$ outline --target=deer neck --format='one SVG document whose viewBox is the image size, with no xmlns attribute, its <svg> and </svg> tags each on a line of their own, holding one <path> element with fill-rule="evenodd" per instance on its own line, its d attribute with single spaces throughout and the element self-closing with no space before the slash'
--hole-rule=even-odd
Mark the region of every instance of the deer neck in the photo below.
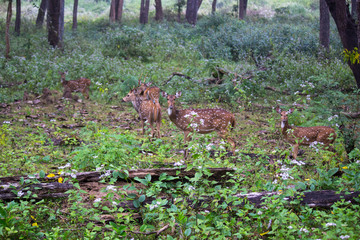
<svg viewBox="0 0 360 240">
<path fill-rule="evenodd" d="M 168 115 L 170 119 L 172 122 L 176 122 L 176 119 L 177 121 L 179 111 L 175 108 L 175 106 L 171 107 L 167 107 L 169 108 L 167 109 Z"/>
<path fill-rule="evenodd" d="M 140 97 L 136 97 L 135 99 L 131 101 L 133 105 L 133 106 L 138 113 L 139 113 L 141 104 L 142 101 L 141 101 Z"/>
<path fill-rule="evenodd" d="M 281 130 L 284 137 L 285 135 L 285 138 L 288 138 L 289 130 L 290 132 L 292 128 L 293 129 L 289 124 L 287 120 L 285 121 L 281 121 Z"/>
</svg>

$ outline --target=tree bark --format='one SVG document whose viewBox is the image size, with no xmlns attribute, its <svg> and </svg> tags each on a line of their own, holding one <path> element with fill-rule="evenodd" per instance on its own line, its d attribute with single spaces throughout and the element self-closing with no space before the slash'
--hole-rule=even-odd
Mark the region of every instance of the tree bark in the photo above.
<svg viewBox="0 0 360 240">
<path fill-rule="evenodd" d="M 15 32 L 18 37 L 20 35 L 21 21 L 21 0 L 16 0 L 16 13 L 15 28 Z"/>
<path fill-rule="evenodd" d="M 330 27 L 330 16 L 329 12 L 328 7 L 325 0 L 321 0 L 319 1 L 320 7 L 320 31 L 319 35 L 320 45 L 324 48 L 328 50 L 329 49 L 329 45 Z"/>
<path fill-rule="evenodd" d="M 59 27 L 60 7 L 60 1 L 62 0 L 49 0 L 48 3 L 47 20 L 48 18 L 48 40 L 50 45 L 54 48 L 58 46 L 59 42 Z"/>
<path fill-rule="evenodd" d="M 38 27 L 42 27 L 44 21 L 44 17 L 47 9 L 48 4 L 48 0 L 42 0 L 40 5 L 36 21 L 36 26 Z"/>
<path fill-rule="evenodd" d="M 198 1 L 199 0 L 187 0 L 186 15 L 186 19 L 189 24 L 196 25 L 197 19 Z"/>
<path fill-rule="evenodd" d="M 64 22 L 65 0 L 60 0 L 60 7 L 59 24 L 59 45 L 61 49 L 63 47 L 63 43 L 64 27 Z"/>
<path fill-rule="evenodd" d="M 351 0 L 351 14 L 355 20 L 357 17 L 357 0 Z"/>
<path fill-rule="evenodd" d="M 77 20 L 78 4 L 78 0 L 74 0 L 73 13 L 73 21 L 72 30 L 75 31 L 77 30 Z"/>
<path fill-rule="evenodd" d="M 343 47 L 348 50 L 351 51 L 358 47 L 357 26 L 355 22 L 350 13 L 346 0 L 326 0 L 329 10 L 336 24 L 340 37 Z M 360 64 L 354 64 L 350 61 L 347 62 L 352 71 L 356 81 L 357 87 L 360 88 Z"/>
<path fill-rule="evenodd" d="M 8 5 L 7 12 L 6 23 L 5 36 L 6 46 L 5 53 L 5 57 L 6 59 L 10 59 L 10 36 L 9 31 L 10 25 L 12 14 L 12 0 L 9 0 Z"/>
<path fill-rule="evenodd" d="M 110 23 L 114 23 L 116 18 L 115 9 L 116 11 L 116 0 L 111 0 L 110 11 L 109 17 Z"/>
<path fill-rule="evenodd" d="M 155 16 L 155 20 L 158 21 L 162 21 L 163 19 L 163 13 L 162 4 L 161 0 L 155 0 L 155 11 L 156 9 Z"/>
<path fill-rule="evenodd" d="M 140 23 L 143 24 L 147 24 L 148 22 L 148 16 L 149 12 L 150 0 L 141 0 L 140 13 Z"/>
<path fill-rule="evenodd" d="M 246 15 L 247 5 L 248 0 L 239 0 L 239 19 L 243 20 L 244 19 Z"/>
<path fill-rule="evenodd" d="M 213 15 L 216 11 L 217 0 L 213 0 L 212 5 L 212 13 Z"/>
<path fill-rule="evenodd" d="M 116 19 L 117 22 L 121 22 L 122 19 L 123 9 L 124 0 L 117 0 L 117 4 Z"/>
</svg>

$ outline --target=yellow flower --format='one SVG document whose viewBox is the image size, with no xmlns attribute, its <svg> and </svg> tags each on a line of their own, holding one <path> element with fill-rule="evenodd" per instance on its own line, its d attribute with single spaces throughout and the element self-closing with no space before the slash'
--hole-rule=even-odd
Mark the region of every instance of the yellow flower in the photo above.
<svg viewBox="0 0 360 240">
<path fill-rule="evenodd" d="M 48 174 L 47 177 L 50 178 L 55 177 L 55 174 L 51 173 L 52 174 Z"/>
<path fill-rule="evenodd" d="M 31 226 L 38 227 L 38 225 L 36 222 L 31 224 L 33 225 Z"/>
<path fill-rule="evenodd" d="M 305 181 L 310 181 L 310 179 L 305 179 Z"/>
<path fill-rule="evenodd" d="M 266 231 L 266 232 L 259 234 L 262 236 L 263 236 L 271 231 Z"/>
<path fill-rule="evenodd" d="M 31 217 L 34 221 L 35 220 L 37 219 L 35 217 L 31 215 Z"/>
<path fill-rule="evenodd" d="M 345 169 L 349 169 L 348 168 L 347 166 L 345 166 L 341 168 Z"/>
<path fill-rule="evenodd" d="M 61 176 L 59 179 L 58 177 L 58 182 L 61 183 L 63 183 L 63 178 Z"/>
</svg>

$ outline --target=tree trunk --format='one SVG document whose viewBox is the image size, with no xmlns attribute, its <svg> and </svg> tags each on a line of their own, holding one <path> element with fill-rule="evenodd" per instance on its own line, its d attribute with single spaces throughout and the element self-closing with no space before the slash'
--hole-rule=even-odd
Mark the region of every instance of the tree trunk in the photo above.
<svg viewBox="0 0 360 240">
<path fill-rule="evenodd" d="M 329 49 L 329 45 L 330 27 L 330 16 L 329 12 L 328 7 L 325 0 L 321 0 L 319 1 L 320 5 L 320 31 L 319 35 L 320 45 L 324 47 L 324 48 L 328 50 Z"/>
<path fill-rule="evenodd" d="M 239 0 L 239 19 L 243 20 L 244 19 L 246 15 L 247 5 L 248 0 Z"/>
<path fill-rule="evenodd" d="M 358 47 L 357 26 L 355 22 L 350 13 L 346 0 L 326 0 L 329 10 L 336 24 L 340 37 L 343 47 L 348 50 L 351 51 Z M 352 71 L 356 81 L 357 87 L 360 88 L 360 64 L 354 64 L 350 61 L 347 62 Z"/>
<path fill-rule="evenodd" d="M 72 30 L 75 31 L 77 30 L 77 18 L 78 4 L 78 0 L 74 0 L 73 13 L 73 21 Z"/>
<path fill-rule="evenodd" d="M 117 0 L 117 4 L 116 5 L 117 9 L 116 14 L 116 20 L 117 22 L 121 22 L 122 17 L 123 9 L 124 0 Z"/>
<path fill-rule="evenodd" d="M 59 44 L 61 49 L 63 47 L 63 43 L 64 27 L 64 12 L 65 4 L 65 0 L 60 0 L 60 7 L 59 24 Z"/>
<path fill-rule="evenodd" d="M 202 0 L 198 0 L 197 8 L 197 12 L 201 6 L 202 2 Z"/>
<path fill-rule="evenodd" d="M 357 0 L 351 0 L 351 14 L 355 20 L 357 17 Z"/>
<path fill-rule="evenodd" d="M 16 13 L 15 28 L 15 32 L 18 37 L 20 35 L 21 19 L 21 0 L 16 0 Z"/>
<path fill-rule="evenodd" d="M 148 22 L 148 17 L 150 2 L 150 0 L 141 0 L 140 15 L 140 23 L 143 24 L 147 24 Z"/>
<path fill-rule="evenodd" d="M 47 20 L 48 18 L 48 40 L 50 45 L 54 47 L 54 48 L 58 46 L 59 42 L 59 28 L 60 8 L 60 1 L 62 0 L 49 0 L 48 3 Z"/>
<path fill-rule="evenodd" d="M 42 0 L 40 5 L 36 21 L 36 26 L 38 27 L 42 27 L 44 20 L 45 13 L 47 9 L 48 4 L 48 0 Z"/>
<path fill-rule="evenodd" d="M 6 21 L 5 38 L 6 42 L 5 57 L 6 59 L 10 59 L 10 36 L 9 31 L 10 25 L 12 14 L 12 0 L 9 0 L 8 4 L 7 13 Z"/>
<path fill-rule="evenodd" d="M 163 19 L 163 13 L 162 4 L 161 0 L 155 0 L 155 9 L 156 11 L 155 16 L 155 20 L 158 21 L 162 21 Z"/>
<path fill-rule="evenodd" d="M 212 13 L 213 15 L 216 11 L 216 8 L 217 0 L 213 0 L 212 5 Z"/>
<path fill-rule="evenodd" d="M 186 13 L 186 19 L 189 24 L 196 25 L 197 19 L 198 1 L 196 0 L 187 0 Z"/>
<path fill-rule="evenodd" d="M 109 17 L 110 23 L 114 23 L 116 18 L 115 9 L 116 11 L 116 0 L 111 0 L 110 12 Z"/>
</svg>

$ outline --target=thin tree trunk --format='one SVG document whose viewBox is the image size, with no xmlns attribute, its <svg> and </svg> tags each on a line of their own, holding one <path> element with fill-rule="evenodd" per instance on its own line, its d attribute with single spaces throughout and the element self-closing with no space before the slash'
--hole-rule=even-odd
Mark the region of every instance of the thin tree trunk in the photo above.
<svg viewBox="0 0 360 240">
<path fill-rule="evenodd" d="M 59 38 L 60 48 L 64 47 L 63 46 L 63 42 L 64 28 L 64 14 L 65 0 L 60 0 L 60 7 L 59 24 Z"/>
<path fill-rule="evenodd" d="M 41 27 L 43 25 L 45 13 L 47 9 L 48 4 L 48 0 L 42 0 L 40 5 L 36 21 L 36 25 L 37 27 Z"/>
<path fill-rule="evenodd" d="M 15 28 L 15 32 L 18 37 L 20 35 L 21 21 L 21 0 L 16 0 L 16 13 Z"/>
<path fill-rule="evenodd" d="M 155 9 L 156 11 L 155 16 L 155 20 L 158 21 L 162 21 L 163 19 L 163 13 L 162 4 L 161 0 L 155 0 Z"/>
<path fill-rule="evenodd" d="M 148 22 L 148 17 L 150 2 L 150 0 L 141 0 L 140 13 L 140 23 L 143 24 L 147 24 Z"/>
<path fill-rule="evenodd" d="M 239 7 L 238 5 L 239 11 L 239 19 L 243 20 L 244 19 L 246 15 L 247 5 L 248 0 L 239 0 Z"/>
<path fill-rule="evenodd" d="M 197 21 L 197 15 L 198 5 L 198 1 L 196 0 L 187 0 L 186 15 L 186 19 L 189 24 L 195 25 Z"/>
<path fill-rule="evenodd" d="M 329 49 L 329 45 L 330 27 L 330 16 L 329 12 L 328 7 L 325 0 L 321 0 L 319 1 L 320 5 L 320 31 L 319 35 L 320 45 L 322 45 L 325 49 Z"/>
<path fill-rule="evenodd" d="M 54 47 L 54 48 L 58 46 L 59 42 L 59 27 L 60 7 L 60 1 L 62 0 L 50 0 L 48 3 L 48 11 L 47 15 L 48 23 L 48 40 L 50 45 Z"/>
<path fill-rule="evenodd" d="M 116 18 L 115 10 L 116 8 L 116 0 L 111 0 L 110 12 L 109 17 L 110 23 L 114 23 Z"/>
<path fill-rule="evenodd" d="M 336 24 L 342 44 L 345 49 L 352 51 L 356 48 L 358 49 L 358 45 L 357 26 L 354 20 L 351 15 L 346 0 L 326 0 L 329 10 Z M 360 88 L 360 64 L 354 64 L 350 61 L 347 62 L 352 71 L 356 81 L 357 87 Z"/>
<path fill-rule="evenodd" d="M 212 5 L 212 13 L 213 15 L 216 11 L 216 8 L 217 0 L 213 0 Z"/>
<path fill-rule="evenodd" d="M 123 8 L 124 0 L 117 0 L 117 4 L 116 19 L 117 22 L 121 22 L 122 18 Z"/>
<path fill-rule="evenodd" d="M 12 0 L 9 0 L 8 5 L 7 12 L 6 23 L 5 36 L 6 42 L 5 57 L 6 59 L 10 59 L 10 36 L 9 31 L 10 25 L 12 14 Z"/>
<path fill-rule="evenodd" d="M 73 13 L 73 21 L 72 30 L 75 31 L 77 30 L 77 18 L 78 4 L 78 0 L 74 0 Z"/>
</svg>

